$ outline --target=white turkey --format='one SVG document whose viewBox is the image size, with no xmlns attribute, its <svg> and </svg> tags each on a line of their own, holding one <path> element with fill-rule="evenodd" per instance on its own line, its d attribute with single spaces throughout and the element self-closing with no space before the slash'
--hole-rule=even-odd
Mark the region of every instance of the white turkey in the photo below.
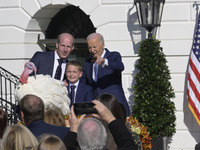
<svg viewBox="0 0 200 150">
<path fill-rule="evenodd" d="M 53 108 L 55 107 L 59 108 L 63 115 L 67 115 L 68 114 L 70 110 L 69 105 L 70 107 L 70 100 L 68 96 L 68 91 L 63 82 L 60 81 L 52 78 L 48 75 L 38 75 L 36 76 L 36 72 L 37 70 L 35 66 L 32 62 L 27 62 L 24 67 L 24 70 L 19 80 L 20 81 L 15 91 L 15 97 L 18 102 L 27 94 L 31 94 L 35 95 L 39 97 L 44 101 L 45 109 L 49 108 Z M 35 76 L 29 76 L 29 74 L 33 72 L 34 69 L 35 75 Z"/>
</svg>

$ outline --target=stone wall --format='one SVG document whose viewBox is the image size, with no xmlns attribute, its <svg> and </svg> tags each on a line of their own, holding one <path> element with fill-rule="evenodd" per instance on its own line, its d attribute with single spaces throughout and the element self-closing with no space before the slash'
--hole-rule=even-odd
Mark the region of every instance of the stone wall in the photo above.
<svg viewBox="0 0 200 150">
<path fill-rule="evenodd" d="M 37 44 L 39 35 L 41 40 L 45 38 L 44 32 L 52 18 L 61 8 L 65 8 L 69 5 L 79 6 L 90 18 L 99 33 L 103 34 L 106 42 L 105 45 L 110 51 L 118 51 L 121 53 L 123 61 L 125 65 L 125 69 L 123 73 L 123 87 L 131 108 L 132 102 L 132 88 L 133 82 L 132 77 L 134 70 L 134 64 L 137 59 L 137 49 L 139 45 L 139 42 L 147 37 L 146 31 L 142 28 L 138 26 L 136 10 L 132 0 L 33 0 L 29 1 L 25 0 L 5 0 L 0 2 L 0 65 L 9 71 L 18 76 L 22 73 L 24 63 L 29 60 L 36 51 L 43 51 L 45 47 Z M 168 145 L 170 150 L 193 150 L 196 143 L 200 142 L 200 128 L 189 110 L 187 105 L 186 92 L 187 71 L 189 55 L 190 54 L 196 23 L 196 18 L 198 17 L 200 2 L 196 3 L 192 0 L 167 0 L 165 4 L 164 9 L 161 26 L 154 31 L 157 39 L 161 40 L 161 45 L 167 57 L 169 68 L 171 72 L 171 78 L 172 85 L 175 90 L 176 96 L 174 100 L 177 110 L 176 114 L 177 118 L 177 132 L 173 137 L 171 141 Z"/>
</svg>

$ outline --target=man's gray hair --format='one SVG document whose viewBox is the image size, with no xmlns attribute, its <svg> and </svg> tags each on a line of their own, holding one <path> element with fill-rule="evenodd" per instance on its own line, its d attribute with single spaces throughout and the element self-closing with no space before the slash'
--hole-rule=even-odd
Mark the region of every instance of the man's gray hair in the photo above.
<svg viewBox="0 0 200 150">
<path fill-rule="evenodd" d="M 87 118 L 79 125 L 77 135 L 77 139 L 79 143 L 81 150 L 101 150 L 105 148 L 107 139 L 107 134 L 104 125 L 98 120 L 94 118 Z"/>
<path fill-rule="evenodd" d="M 92 33 L 88 35 L 86 39 L 86 41 L 87 41 L 96 37 L 100 38 L 99 39 L 99 41 L 102 45 L 104 43 L 104 39 L 102 35 L 98 33 Z"/>
</svg>

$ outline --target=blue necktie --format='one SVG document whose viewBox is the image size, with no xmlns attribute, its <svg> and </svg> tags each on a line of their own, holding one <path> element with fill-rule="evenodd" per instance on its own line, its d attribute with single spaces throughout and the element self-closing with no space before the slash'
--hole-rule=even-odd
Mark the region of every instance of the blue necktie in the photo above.
<svg viewBox="0 0 200 150">
<path fill-rule="evenodd" d="M 98 69 L 98 64 L 96 62 L 94 68 L 95 78 L 95 82 L 97 82 Z"/>
<path fill-rule="evenodd" d="M 69 106 L 72 106 L 74 102 L 75 92 L 75 90 L 76 86 L 74 85 L 69 86 L 71 87 L 70 100 L 71 98 L 71 105 Z"/>
<path fill-rule="evenodd" d="M 58 59 L 58 61 L 59 65 L 58 65 L 56 70 L 55 77 L 54 78 L 58 80 L 60 80 L 62 71 L 62 65 L 63 61 L 60 59 Z"/>
</svg>

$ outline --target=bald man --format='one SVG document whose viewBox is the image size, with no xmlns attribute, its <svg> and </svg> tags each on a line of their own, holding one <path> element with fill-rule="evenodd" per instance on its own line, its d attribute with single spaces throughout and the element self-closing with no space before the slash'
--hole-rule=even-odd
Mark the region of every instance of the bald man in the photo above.
<svg viewBox="0 0 200 150">
<path fill-rule="evenodd" d="M 58 36 L 58 39 L 56 43 L 56 49 L 55 51 L 45 52 L 36 52 L 33 56 L 30 61 L 34 63 L 37 69 L 37 74 L 49 75 L 53 78 L 55 78 L 61 81 L 63 81 L 65 72 L 66 64 L 68 61 L 67 57 L 68 57 L 70 53 L 74 50 L 74 38 L 71 34 L 67 33 L 63 33 Z M 57 69 L 59 65 L 60 63 L 60 67 L 61 71 L 59 77 L 56 76 L 57 73 Z M 31 75 L 33 75 L 32 73 Z"/>
</svg>

